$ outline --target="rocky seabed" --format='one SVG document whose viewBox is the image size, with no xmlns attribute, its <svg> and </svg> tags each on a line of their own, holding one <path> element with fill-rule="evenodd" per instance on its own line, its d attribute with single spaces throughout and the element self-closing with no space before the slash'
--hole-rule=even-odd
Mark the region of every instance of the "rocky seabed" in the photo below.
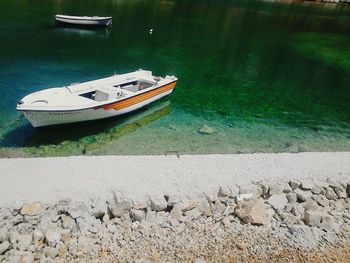
<svg viewBox="0 0 350 263">
<path fill-rule="evenodd" d="M 111 192 L 108 200 L 93 199 L 83 202 L 62 198 L 52 205 L 43 202 L 25 203 L 16 200 L 10 207 L 0 207 L 0 262 L 198 262 L 265 262 L 272 259 L 273 262 L 325 262 L 342 261 L 338 249 L 346 249 L 350 243 L 350 182 L 339 182 L 307 180 L 292 180 L 284 182 L 259 182 L 241 186 L 236 185 L 220 186 L 216 193 L 204 193 L 200 196 L 178 197 L 170 195 L 153 196 L 140 201 L 129 199 L 118 192 Z"/>
</svg>

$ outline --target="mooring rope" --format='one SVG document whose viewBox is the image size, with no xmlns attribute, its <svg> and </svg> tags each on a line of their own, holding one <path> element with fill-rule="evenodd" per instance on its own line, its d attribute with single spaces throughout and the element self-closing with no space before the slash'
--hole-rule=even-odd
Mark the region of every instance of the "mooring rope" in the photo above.
<svg viewBox="0 0 350 263">
<path fill-rule="evenodd" d="M 5 124 L 0 126 L 0 128 L 4 128 L 12 125 L 15 124 L 21 120 L 21 119 L 25 116 L 21 114 L 21 115 L 18 116 L 18 117 L 11 121 Z"/>
<path fill-rule="evenodd" d="M 173 150 L 171 151 L 165 151 L 165 156 L 167 156 L 172 153 L 176 153 L 176 155 L 179 159 L 180 157 L 180 155 L 178 151 Z"/>
</svg>

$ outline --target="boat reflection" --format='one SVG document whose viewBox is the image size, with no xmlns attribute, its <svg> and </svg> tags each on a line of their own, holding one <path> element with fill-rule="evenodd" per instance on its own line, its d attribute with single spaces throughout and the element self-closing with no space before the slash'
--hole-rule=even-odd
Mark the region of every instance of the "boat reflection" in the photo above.
<svg viewBox="0 0 350 263">
<path fill-rule="evenodd" d="M 22 126 L 6 135 L 2 140 L 1 144 L 6 147 L 10 146 L 25 147 L 25 151 L 34 156 L 47 156 L 87 154 L 91 151 L 98 149 L 111 142 L 117 140 L 123 136 L 133 132 L 142 127 L 165 116 L 171 112 L 170 101 L 160 101 L 138 110 L 132 113 L 108 119 L 90 122 L 77 123 L 58 126 L 51 126 L 34 129 L 29 124 Z M 17 138 L 25 138 L 20 142 L 15 140 Z"/>
<path fill-rule="evenodd" d="M 90 38 L 97 38 L 95 37 L 102 38 L 109 38 L 111 29 L 107 28 L 89 28 L 81 26 L 67 26 L 59 25 L 59 24 L 55 26 L 54 30 L 59 34 L 63 34 L 72 36 L 75 35 L 81 37 Z"/>
<path fill-rule="evenodd" d="M 171 112 L 170 101 L 167 101 L 146 110 L 136 115 L 133 115 L 128 118 L 119 126 L 109 130 L 107 132 L 99 134 L 97 140 L 88 144 L 84 146 L 83 153 L 86 154 L 93 154 L 97 150 L 104 148 L 109 144 L 116 141 L 120 138 L 133 132 L 149 124 L 154 121 L 158 120 L 163 117 L 167 115 Z"/>
</svg>

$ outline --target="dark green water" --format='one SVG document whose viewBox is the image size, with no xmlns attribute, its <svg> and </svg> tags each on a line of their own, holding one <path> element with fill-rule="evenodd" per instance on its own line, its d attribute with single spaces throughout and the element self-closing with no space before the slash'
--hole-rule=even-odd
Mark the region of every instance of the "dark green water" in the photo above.
<svg viewBox="0 0 350 263">
<path fill-rule="evenodd" d="M 32 155 L 37 156 L 90 154 L 162 154 L 166 151 L 176 150 L 183 153 L 287 152 L 292 151 L 350 151 L 350 5 L 281 4 L 256 1 L 171 1 L 75 0 L 38 0 L 34 1 L 16 0 L 0 0 L 0 120 L 0 156 Z M 171 96 L 131 115 L 102 122 L 35 130 L 25 119 L 10 125 L 5 125 L 18 117 L 15 110 L 16 102 L 25 95 L 36 90 L 104 77 L 114 72 L 123 73 L 140 68 L 150 69 L 157 75 L 175 74 L 179 79 L 177 87 Z M 113 26 L 110 30 L 100 29 L 96 30 L 56 27 L 52 17 L 58 13 L 80 15 L 113 15 Z M 215 133 L 202 135 L 199 131 L 203 125 L 209 126 Z M 151 27 L 154 34 L 148 34 Z"/>
</svg>

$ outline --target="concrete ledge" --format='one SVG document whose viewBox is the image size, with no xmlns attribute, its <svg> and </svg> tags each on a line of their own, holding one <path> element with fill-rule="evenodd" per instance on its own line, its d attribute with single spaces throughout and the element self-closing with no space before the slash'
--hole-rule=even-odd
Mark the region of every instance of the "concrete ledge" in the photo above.
<svg viewBox="0 0 350 263">
<path fill-rule="evenodd" d="M 311 153 L 249 154 L 225 155 L 186 155 L 178 157 L 174 156 L 87 156 L 19 159 L 0 159 L 0 191 L 1 195 L 0 206 L 8 205 L 19 199 L 26 202 L 33 201 L 52 202 L 61 197 L 69 197 L 76 200 L 87 200 L 91 198 L 106 198 L 112 189 L 131 199 L 139 199 L 160 194 L 168 194 L 178 196 L 193 196 L 203 192 L 214 192 L 221 185 L 245 184 L 261 180 L 278 181 L 292 179 L 346 180 L 350 180 L 350 152 L 325 153 Z"/>
</svg>

